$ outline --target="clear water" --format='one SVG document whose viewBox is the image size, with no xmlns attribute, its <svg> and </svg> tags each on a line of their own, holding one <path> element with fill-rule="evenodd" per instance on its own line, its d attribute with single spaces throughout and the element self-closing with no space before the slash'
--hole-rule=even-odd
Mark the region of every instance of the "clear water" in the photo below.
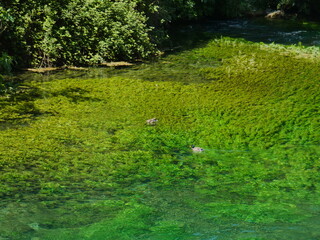
<svg viewBox="0 0 320 240">
<path fill-rule="evenodd" d="M 66 147 L 60 154 L 49 148 L 48 152 L 27 147 L 22 150 L 13 144 L 8 152 L 25 151 L 25 159 L 45 161 L 56 153 L 56 161 L 71 166 L 78 163 L 71 160 L 83 158 L 84 166 L 76 166 L 88 170 L 86 158 L 94 159 L 90 176 L 97 176 L 98 185 L 86 178 L 87 171 L 79 181 L 88 181 L 87 188 L 77 188 L 77 182 L 72 189 L 56 186 L 54 181 L 45 184 L 41 190 L 35 189 L 11 196 L 3 196 L 0 202 L 0 240 L 30 239 L 35 240 L 83 240 L 108 240 L 146 239 L 159 240 L 224 240 L 231 239 L 280 240 L 284 239 L 301 240 L 313 240 L 320 239 L 320 213 L 319 176 L 320 145 L 289 145 L 267 150 L 255 149 L 216 149 L 206 148 L 202 154 L 192 153 L 187 147 L 182 152 L 179 146 L 170 146 L 165 140 L 171 139 L 173 144 L 183 141 L 189 133 L 175 132 L 171 129 L 161 130 L 161 126 L 152 127 L 132 124 L 132 120 L 126 114 L 132 112 L 130 103 L 111 110 L 100 109 L 99 101 L 92 98 L 77 98 L 79 92 L 75 86 L 63 96 L 69 99 L 74 99 L 74 112 L 69 113 L 72 120 L 60 120 L 59 129 L 48 138 L 63 140 Z M 176 44 L 188 47 L 197 43 L 196 33 L 223 35 L 248 39 L 246 40 L 292 44 L 319 45 L 319 33 L 318 27 L 295 22 L 267 22 L 263 20 L 236 20 L 232 21 L 210 21 L 206 23 L 180 28 Z M 91 71 L 70 72 L 64 71 L 51 75 L 25 75 L 20 77 L 42 83 L 67 79 L 78 79 L 85 82 L 87 78 L 97 79 L 118 75 L 133 76 L 139 73 L 140 67 L 128 69 L 112 70 L 98 69 Z M 99 165 L 104 166 L 105 156 L 109 150 L 108 145 L 117 138 L 121 140 L 113 150 L 117 152 L 119 160 L 114 171 L 121 169 L 116 179 L 101 179 L 104 173 L 99 172 Z M 135 149 L 128 158 L 126 153 L 132 151 L 122 147 L 129 145 L 132 135 L 146 137 L 146 142 L 138 138 L 145 146 L 156 149 L 152 154 L 145 150 Z M 111 137 L 103 144 L 103 136 L 94 136 L 88 132 L 87 114 L 97 117 L 90 128 L 95 129 L 105 129 L 108 124 L 112 125 L 108 130 Z M 83 143 L 69 137 L 65 125 L 74 123 L 74 119 L 78 120 L 80 130 L 75 135 L 87 134 L 88 142 Z M 47 89 L 39 87 L 38 92 L 43 102 L 47 97 Z M 20 135 L 28 147 L 31 141 L 29 137 Z M 14 129 L 12 125 L 3 124 L 1 130 Z M 61 95 L 58 83 L 51 87 Z M 142 112 L 132 114 L 143 115 L 145 109 L 134 106 Z M 98 148 L 89 144 L 99 139 Z M 21 180 L 18 163 L 16 180 Z M 80 105 L 85 101 L 93 111 Z M 139 167 L 132 167 L 131 160 L 136 162 Z M 131 93 L 124 92 L 124 97 L 130 98 Z M 52 169 L 57 175 L 60 170 Z M 120 126 L 111 121 L 121 122 Z M 171 127 L 179 129 L 179 124 Z M 45 107 L 51 107 L 49 101 Z M 203 134 L 199 128 L 199 136 Z M 0 163 L 1 170 L 5 167 Z M 144 75 L 146 81 L 150 79 Z M 65 101 L 61 98 L 56 101 Z M 79 105 L 81 111 L 77 112 Z M 100 120 L 99 113 L 103 115 Z"/>
<path fill-rule="evenodd" d="M 121 187 L 121 191 L 114 192 L 105 190 L 99 191 L 93 191 L 82 200 L 80 189 L 66 198 L 62 196 L 40 201 L 32 199 L 32 194 L 16 200 L 5 199 L 1 200 L 0 213 L 1 239 L 160 239 L 190 239 L 194 240 L 231 239 L 291 239 L 295 240 L 306 239 L 310 240 L 319 239 L 320 209 L 319 196 L 312 191 L 297 187 L 290 188 L 290 182 L 300 178 L 292 169 L 288 170 L 285 177 L 278 176 L 269 180 L 258 178 L 262 175 L 275 175 L 275 171 L 281 168 L 281 163 L 271 159 L 275 155 L 264 152 L 230 151 L 207 149 L 205 154 L 181 157 L 179 161 L 196 162 L 206 164 L 208 169 L 220 169 L 212 173 L 211 178 L 205 177 L 191 180 L 178 179 L 176 183 L 157 185 L 151 183 L 125 184 Z M 309 147 L 291 149 L 305 155 L 311 152 L 319 155 L 319 147 Z M 314 179 L 313 184 L 317 184 L 318 179 Z M 301 175 L 301 177 L 312 177 L 309 175 Z M 270 159 L 274 165 L 270 167 Z M 219 168 L 212 168 L 217 164 Z"/>
</svg>

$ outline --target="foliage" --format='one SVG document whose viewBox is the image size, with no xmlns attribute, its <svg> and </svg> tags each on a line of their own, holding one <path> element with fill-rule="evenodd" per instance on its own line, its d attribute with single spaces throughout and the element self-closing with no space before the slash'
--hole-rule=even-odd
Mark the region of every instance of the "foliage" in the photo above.
<svg viewBox="0 0 320 240">
<path fill-rule="evenodd" d="M 13 62 L 13 60 L 11 56 L 4 52 L 2 52 L 2 47 L 0 41 L 0 55 L 1 53 L 0 60 L 0 74 L 7 74 L 11 73 Z M 10 14 L 10 9 L 5 9 L 0 5 L 0 37 L 2 37 L 2 32 L 4 32 L 10 23 L 13 22 L 13 18 Z M 0 94 L 4 91 L 8 90 L 7 89 L 6 83 L 3 76 L 0 75 Z"/>
<path fill-rule="evenodd" d="M 8 74 L 11 73 L 12 69 L 13 61 L 12 57 L 5 53 L 2 53 L 1 57 L 0 55 L 0 73 L 4 74 Z"/>
<path fill-rule="evenodd" d="M 8 56 L 6 53 L 2 53 L 1 57 L 0 57 L 0 95 L 2 95 L 4 93 L 8 93 L 13 89 L 9 82 L 5 80 L 5 77 L 1 75 L 2 74 L 10 74 L 12 70 L 13 61 L 12 57 Z"/>
<path fill-rule="evenodd" d="M 10 9 L 4 9 L 0 4 L 0 37 L 1 35 L 1 34 L 7 27 L 10 23 L 11 22 L 13 22 L 13 18 L 10 14 Z"/>
<path fill-rule="evenodd" d="M 62 3 L 54 1 L 44 4 L 40 2 L 35 3 L 24 3 L 14 2 L 11 7 L 14 9 L 15 23 L 11 27 L 13 44 L 12 48 L 18 50 L 22 53 L 26 54 L 30 62 L 34 65 L 43 67 L 54 65 L 72 64 L 85 65 L 118 59 L 127 60 L 134 58 L 146 58 L 155 52 L 153 44 L 150 41 L 149 31 L 152 29 L 146 25 L 146 17 L 136 10 L 136 1 L 87 1 L 80 0 L 76 1 L 66 1 Z"/>
<path fill-rule="evenodd" d="M 4 80 L 2 75 L 0 75 L 0 92 L 2 92 L 5 88 Z"/>
</svg>

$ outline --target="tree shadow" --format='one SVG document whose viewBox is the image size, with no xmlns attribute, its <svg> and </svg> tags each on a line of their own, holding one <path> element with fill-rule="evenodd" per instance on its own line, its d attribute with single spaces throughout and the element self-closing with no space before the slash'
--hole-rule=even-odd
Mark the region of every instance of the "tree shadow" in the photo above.
<svg viewBox="0 0 320 240">
<path fill-rule="evenodd" d="M 58 91 L 52 93 L 52 96 L 63 96 L 67 98 L 70 102 L 76 103 L 88 101 L 89 102 L 95 102 L 102 101 L 102 99 L 94 97 L 86 96 L 84 95 L 87 94 L 91 91 L 89 91 L 79 87 L 69 87 L 62 90 Z"/>
<path fill-rule="evenodd" d="M 37 108 L 34 102 L 37 98 L 41 97 L 41 92 L 39 88 L 33 87 L 31 88 L 22 86 L 22 84 L 16 81 L 14 89 L 10 93 L 2 94 L 0 97 L 0 106 L 1 110 L 0 115 L 0 131 L 8 128 L 15 127 L 21 125 L 27 125 L 30 120 L 43 114 L 45 114 L 38 108 Z"/>
</svg>

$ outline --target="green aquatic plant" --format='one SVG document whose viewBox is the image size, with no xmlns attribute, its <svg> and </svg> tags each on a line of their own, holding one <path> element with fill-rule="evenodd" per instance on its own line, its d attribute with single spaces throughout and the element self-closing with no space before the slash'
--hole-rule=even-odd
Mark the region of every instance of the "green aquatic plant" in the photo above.
<svg viewBox="0 0 320 240">
<path fill-rule="evenodd" d="M 245 224 L 250 229 L 256 224 L 265 225 L 280 224 L 300 224 L 315 216 L 320 202 L 319 193 L 319 88 L 317 48 L 311 50 L 301 46 L 287 46 L 269 45 L 228 38 L 218 38 L 201 47 L 164 57 L 157 62 L 114 72 L 106 71 L 109 77 L 101 78 L 63 78 L 52 76 L 50 82 L 44 78 L 26 81 L 17 94 L 8 99 L 2 98 L 0 144 L 0 194 L 2 198 L 30 201 L 42 201 L 43 209 L 50 209 L 57 215 L 65 213 L 65 218 L 56 219 L 36 218 L 30 223 L 39 222 L 37 232 L 27 234 L 41 238 L 71 239 L 76 236 L 80 239 L 111 239 L 202 239 L 215 236 L 215 232 L 231 226 L 224 225 L 229 222 Z M 265 236 L 244 235 L 231 225 L 233 239 L 261 238 Z M 192 154 L 190 147 L 193 143 L 206 149 L 202 154 Z M 148 126 L 145 121 L 154 117 L 160 119 L 155 126 Z M 13 231 L 11 235 L 0 231 L 0 236 L 9 237 L 20 234 Z M 205 235 L 196 235 L 205 230 Z"/>
<path fill-rule="evenodd" d="M 319 63 L 309 58 L 297 58 L 295 52 L 293 56 L 284 55 L 275 48 L 274 53 L 264 45 L 229 39 L 212 40 L 206 47 L 183 53 L 176 56 L 169 56 L 167 60 L 179 58 L 186 63 L 191 56 L 191 63 L 195 58 L 198 63 L 192 70 L 202 72 L 202 82 L 185 84 L 188 79 L 181 79 L 177 72 L 175 81 L 155 78 L 152 82 L 129 78 L 131 72 L 125 73 L 123 77 L 114 77 L 107 79 L 87 79 L 79 81 L 75 79 L 63 79 L 45 83 L 39 82 L 29 83 L 44 96 L 8 107 L 7 112 L 8 116 L 2 119 L 13 119 L 13 108 L 17 119 L 20 113 L 32 112 L 36 111 L 39 115 L 38 119 L 27 128 L 23 127 L 16 129 L 16 134 L 12 135 L 10 129 L 6 130 L 13 140 L 17 136 L 24 136 L 24 140 L 20 143 L 16 139 L 15 143 L 23 155 L 26 149 L 38 148 L 40 156 L 44 152 L 51 158 L 58 158 L 64 152 L 72 151 L 82 159 L 88 158 L 90 151 L 99 159 L 104 157 L 103 153 L 121 154 L 117 151 L 128 151 L 128 154 L 147 155 L 160 157 L 165 154 L 173 157 L 187 153 L 189 144 L 197 143 L 209 148 L 225 149 L 254 147 L 269 148 L 276 145 L 318 143 L 317 107 L 311 103 L 318 100 L 317 88 L 316 67 Z M 145 127 L 144 120 L 151 116 L 157 116 L 161 119 L 155 128 Z M 150 66 L 141 66 L 136 75 L 143 80 L 150 70 Z M 204 71 L 201 63 L 209 62 L 211 58 L 214 65 Z M 64 172 L 68 173 L 70 164 L 67 159 Z M 61 162 L 65 161 L 68 157 L 59 158 Z M 155 68 L 163 63 L 154 63 Z M 28 144 L 28 138 L 34 139 Z M 19 151 L 13 154 L 19 157 Z M 286 51 L 291 53 L 290 46 Z M 62 170 L 57 163 L 58 171 Z M 46 141 L 48 135 L 52 139 Z M 286 71 L 290 66 L 291 72 Z M 221 59 L 217 66 L 217 59 Z M 222 72 L 218 76 L 215 72 Z M 186 73 L 190 70 L 185 68 Z"/>
</svg>

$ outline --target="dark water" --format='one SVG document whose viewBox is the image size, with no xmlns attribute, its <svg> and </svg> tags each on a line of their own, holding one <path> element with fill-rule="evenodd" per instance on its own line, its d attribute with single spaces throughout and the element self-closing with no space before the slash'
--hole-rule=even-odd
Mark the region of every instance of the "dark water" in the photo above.
<svg viewBox="0 0 320 240">
<path fill-rule="evenodd" d="M 316 23 L 299 21 L 289 20 L 271 20 L 263 18 L 258 18 L 256 19 L 243 19 L 220 21 L 214 20 L 205 22 L 201 24 L 191 24 L 187 26 L 181 26 L 172 30 L 171 36 L 176 39 L 177 42 L 182 43 L 182 45 L 190 44 L 193 39 L 196 43 L 202 35 L 203 38 L 210 36 L 211 34 L 215 36 L 225 36 L 237 38 L 242 38 L 254 42 L 275 43 L 288 45 L 295 44 L 301 44 L 307 46 L 320 46 L 320 26 Z"/>
<path fill-rule="evenodd" d="M 211 28 L 209 24 L 206 28 L 206 31 L 214 33 L 220 33 L 232 37 L 240 37 L 250 41 L 259 42 L 269 43 L 290 44 L 298 44 L 300 43 L 304 45 L 311 46 L 311 45 L 316 46 L 320 45 L 320 29 L 318 25 L 313 25 L 309 23 L 297 22 L 293 21 L 275 20 L 269 20 L 262 19 L 258 20 L 229 21 L 224 23 L 221 22 L 217 23 L 212 23 L 218 25 Z"/>
</svg>

